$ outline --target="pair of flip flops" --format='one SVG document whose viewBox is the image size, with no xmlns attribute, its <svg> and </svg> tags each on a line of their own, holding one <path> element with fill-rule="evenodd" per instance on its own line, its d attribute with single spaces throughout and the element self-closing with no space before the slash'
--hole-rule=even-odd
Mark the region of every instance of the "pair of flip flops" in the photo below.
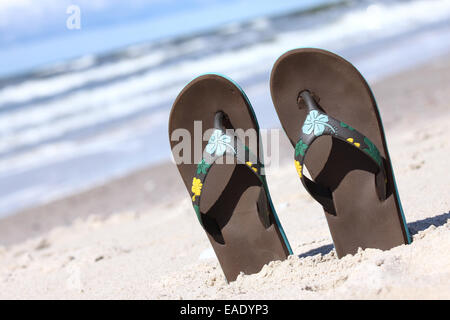
<svg viewBox="0 0 450 320">
<path fill-rule="evenodd" d="M 379 112 L 373 95 L 366 81 L 354 66 L 342 58 L 330 52 L 318 49 L 305 48 L 288 51 L 278 59 L 272 70 L 270 86 L 273 102 L 282 125 L 294 149 L 294 162 L 304 187 L 323 207 L 338 257 L 354 253 L 360 248 L 388 249 L 411 242 L 396 186 Z M 272 203 L 265 178 L 258 124 L 249 100 L 239 86 L 227 78 L 214 74 L 208 74 L 196 78 L 183 89 L 175 101 L 170 115 L 169 126 L 170 143 L 177 166 L 190 195 L 198 220 L 206 232 L 228 281 L 234 281 L 240 273 L 250 274 L 258 272 L 267 263 L 274 260 L 284 260 L 292 251 Z M 192 143 L 180 145 L 183 132 L 190 138 Z M 256 132 L 253 143 L 248 138 L 247 132 Z M 306 165 L 310 178 L 306 177 L 303 170 Z"/>
</svg>

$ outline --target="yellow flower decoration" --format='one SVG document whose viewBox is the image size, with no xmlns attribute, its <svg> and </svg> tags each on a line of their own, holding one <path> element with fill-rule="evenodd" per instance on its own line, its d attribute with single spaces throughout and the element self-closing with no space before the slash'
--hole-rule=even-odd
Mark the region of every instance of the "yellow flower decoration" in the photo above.
<svg viewBox="0 0 450 320">
<path fill-rule="evenodd" d="M 353 144 L 357 147 L 359 148 L 360 147 L 360 143 L 356 142 L 355 143 L 353 138 L 348 138 L 347 140 L 348 142 Z"/>
<path fill-rule="evenodd" d="M 302 166 L 299 161 L 295 160 L 295 166 L 298 174 L 301 179 L 302 177 Z"/>
<path fill-rule="evenodd" d="M 252 165 L 254 164 L 252 162 L 248 161 L 245 163 L 255 172 L 257 172 L 257 168 L 254 168 Z"/>
<path fill-rule="evenodd" d="M 200 196 L 201 192 L 201 191 L 203 184 L 202 184 L 200 179 L 194 177 L 193 180 L 192 186 L 191 190 L 194 194 L 192 198 L 192 201 L 195 201 L 195 197 L 198 196 Z"/>
</svg>

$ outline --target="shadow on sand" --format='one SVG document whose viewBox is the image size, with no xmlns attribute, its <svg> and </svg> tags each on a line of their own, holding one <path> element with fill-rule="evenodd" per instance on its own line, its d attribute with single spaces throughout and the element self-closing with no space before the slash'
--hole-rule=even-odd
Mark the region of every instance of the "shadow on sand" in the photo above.
<svg viewBox="0 0 450 320">
<path fill-rule="evenodd" d="M 311 256 L 315 256 L 315 255 L 319 254 L 322 256 L 327 254 L 333 250 L 334 249 L 334 245 L 332 244 L 329 244 L 313 249 L 310 250 L 305 253 L 301 254 L 297 257 L 302 258 L 303 258 Z"/>
<path fill-rule="evenodd" d="M 450 210 L 449 212 L 445 213 L 432 217 L 421 220 L 416 221 L 408 224 L 409 232 L 410 230 L 411 235 L 414 235 L 421 231 L 425 230 L 432 225 L 436 227 L 438 227 L 444 225 L 450 217 Z"/>
<path fill-rule="evenodd" d="M 429 227 L 433 225 L 433 226 L 438 227 L 444 225 L 450 217 L 450 211 L 445 213 L 432 217 L 421 220 L 416 221 L 408 224 L 408 227 L 411 235 L 414 235 L 421 231 L 425 230 Z M 333 250 L 334 248 L 333 244 L 328 244 L 323 246 L 313 249 L 299 255 L 298 258 L 303 258 L 319 254 L 322 256 L 327 254 Z"/>
</svg>

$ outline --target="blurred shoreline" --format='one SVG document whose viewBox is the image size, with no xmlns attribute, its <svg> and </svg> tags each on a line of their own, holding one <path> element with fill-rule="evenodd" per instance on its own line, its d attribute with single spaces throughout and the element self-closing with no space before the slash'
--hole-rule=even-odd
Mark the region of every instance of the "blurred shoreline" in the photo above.
<svg viewBox="0 0 450 320">
<path fill-rule="evenodd" d="M 0 220 L 0 246 L 9 246 L 37 236 L 41 236 L 56 227 L 67 226 L 92 216 L 104 219 L 114 214 L 126 212 L 133 212 L 139 214 L 159 214 L 152 209 L 163 204 L 175 204 L 179 202 L 183 202 L 187 195 L 175 165 L 167 161 L 163 161 L 123 176 L 95 187 L 46 204 L 23 210 Z M 450 95 L 448 88 L 450 81 L 450 54 L 435 59 L 425 64 L 389 77 L 380 81 L 371 84 L 381 113 L 389 145 L 391 140 L 399 133 L 414 133 L 414 126 L 441 118 L 443 128 L 450 125 L 450 110 L 447 102 Z M 280 142 L 281 166 L 290 166 L 291 150 L 286 138 L 282 137 Z M 449 179 L 440 172 L 439 177 L 443 179 Z M 269 183 L 271 173 L 269 168 Z M 440 170 L 436 168 L 433 172 Z M 397 143 L 396 148 L 400 147 Z"/>
</svg>

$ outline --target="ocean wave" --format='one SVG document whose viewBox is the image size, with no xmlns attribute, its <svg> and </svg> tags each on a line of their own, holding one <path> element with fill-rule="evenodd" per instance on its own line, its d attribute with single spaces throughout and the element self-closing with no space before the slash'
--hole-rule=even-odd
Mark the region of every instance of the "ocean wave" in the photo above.
<svg viewBox="0 0 450 320">
<path fill-rule="evenodd" d="M 264 71 L 277 56 L 291 48 L 293 43 L 301 43 L 307 46 L 321 46 L 326 44 L 336 50 L 355 43 L 374 39 L 403 32 L 413 27 L 448 17 L 450 5 L 448 1 L 435 1 L 432 6 L 428 1 L 417 1 L 410 3 L 398 3 L 394 5 L 374 4 L 353 10 L 344 15 L 327 23 L 307 30 L 298 30 L 281 33 L 268 42 L 255 43 L 250 47 L 208 55 L 200 59 L 182 60 L 118 82 L 106 82 L 98 87 L 89 88 L 59 97 L 44 103 L 30 103 L 26 110 L 17 109 L 2 115 L 0 119 L 0 133 L 4 136 L 0 142 L 0 152 L 4 152 L 64 135 L 74 130 L 104 122 L 112 121 L 166 103 L 168 107 L 183 84 L 198 75 L 212 71 L 227 74 L 239 81 Z M 94 79 L 111 79 L 119 75 L 127 74 L 152 65 L 156 65 L 164 59 L 163 50 L 140 57 L 109 64 L 82 72 L 71 73 L 50 79 L 26 81 L 20 85 L 0 90 L 0 100 L 14 99 L 18 101 L 49 94 L 53 95 L 72 86 L 90 82 Z M 184 52 L 191 51 L 195 48 L 204 48 L 205 42 L 200 39 L 192 39 L 183 44 Z"/>
<path fill-rule="evenodd" d="M 0 109 L 11 104 L 30 102 L 35 99 L 45 97 L 51 97 L 70 90 L 76 87 L 83 89 L 93 82 L 109 80 L 141 70 L 160 65 L 167 59 L 175 57 L 180 58 L 189 53 L 201 52 L 208 49 L 219 53 L 225 42 L 229 42 L 231 48 L 236 48 L 232 44 L 238 41 L 244 41 L 245 46 L 252 46 L 258 41 L 263 40 L 268 37 L 268 31 L 272 36 L 273 30 L 284 23 L 282 18 L 259 18 L 248 24 L 232 24 L 216 31 L 212 36 L 216 41 L 211 42 L 211 34 L 206 34 L 173 44 L 169 43 L 160 49 L 156 46 L 146 47 L 136 47 L 124 50 L 123 54 L 128 54 L 134 58 L 122 59 L 92 68 L 93 64 L 98 58 L 90 56 L 76 60 L 64 66 L 68 72 L 55 77 L 29 80 L 13 86 L 7 86 L 0 89 Z M 319 46 L 324 44 L 342 42 L 342 46 L 351 41 L 366 41 L 371 38 L 403 32 L 407 29 L 449 17 L 450 13 L 450 2 L 443 0 L 421 0 L 395 3 L 389 2 L 374 2 L 367 5 L 360 5 L 338 17 L 328 16 L 329 21 L 322 21 L 312 28 L 280 32 L 275 35 L 276 40 L 270 45 L 278 52 L 292 47 L 292 42 L 285 44 L 283 40 L 299 43 L 305 46 Z M 245 42 L 245 37 L 248 32 L 261 32 L 256 38 Z M 235 35 L 224 42 L 224 35 Z M 240 64 L 240 58 L 237 54 L 234 61 Z M 211 47 L 211 43 L 216 44 L 217 48 Z"/>
</svg>

